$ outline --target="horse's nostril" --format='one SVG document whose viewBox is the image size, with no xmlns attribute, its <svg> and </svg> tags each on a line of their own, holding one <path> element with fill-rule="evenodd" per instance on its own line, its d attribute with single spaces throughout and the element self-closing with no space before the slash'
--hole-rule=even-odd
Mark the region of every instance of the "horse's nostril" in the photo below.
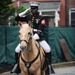
<svg viewBox="0 0 75 75">
<path fill-rule="evenodd" d="M 21 46 L 19 47 L 23 50 L 27 48 L 26 46 Z"/>
<path fill-rule="evenodd" d="M 27 49 L 26 45 L 24 48 L 25 49 Z"/>
</svg>

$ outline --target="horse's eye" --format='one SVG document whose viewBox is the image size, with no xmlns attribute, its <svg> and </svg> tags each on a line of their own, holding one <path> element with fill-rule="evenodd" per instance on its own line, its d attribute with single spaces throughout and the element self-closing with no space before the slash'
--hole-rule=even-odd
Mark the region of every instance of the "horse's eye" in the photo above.
<svg viewBox="0 0 75 75">
<path fill-rule="evenodd" d="M 20 36 L 20 33 L 19 34 Z"/>
<path fill-rule="evenodd" d="M 29 32 L 28 35 L 31 35 L 31 32 Z"/>
</svg>

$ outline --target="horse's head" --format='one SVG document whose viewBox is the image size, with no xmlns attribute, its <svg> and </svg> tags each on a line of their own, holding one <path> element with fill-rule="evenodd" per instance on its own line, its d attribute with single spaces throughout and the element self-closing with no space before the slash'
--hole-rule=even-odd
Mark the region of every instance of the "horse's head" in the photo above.
<svg viewBox="0 0 75 75">
<path fill-rule="evenodd" d="M 30 40 L 32 37 L 32 28 L 28 25 L 30 24 L 21 24 L 20 27 L 19 35 L 20 39 L 21 43 L 20 41 L 20 46 L 22 50 L 27 50 L 28 45 Z"/>
</svg>

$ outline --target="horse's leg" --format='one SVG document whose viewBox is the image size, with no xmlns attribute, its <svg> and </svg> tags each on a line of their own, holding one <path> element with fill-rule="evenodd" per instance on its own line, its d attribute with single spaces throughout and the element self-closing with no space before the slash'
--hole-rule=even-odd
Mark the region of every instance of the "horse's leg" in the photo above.
<svg viewBox="0 0 75 75">
<path fill-rule="evenodd" d="M 45 71 L 43 69 L 42 74 L 43 75 L 45 75 Z"/>
<path fill-rule="evenodd" d="M 28 75 L 27 71 L 26 73 L 23 71 L 21 71 L 21 75 Z"/>
<path fill-rule="evenodd" d="M 41 75 L 41 73 L 40 68 L 33 74 L 36 75 Z"/>
</svg>

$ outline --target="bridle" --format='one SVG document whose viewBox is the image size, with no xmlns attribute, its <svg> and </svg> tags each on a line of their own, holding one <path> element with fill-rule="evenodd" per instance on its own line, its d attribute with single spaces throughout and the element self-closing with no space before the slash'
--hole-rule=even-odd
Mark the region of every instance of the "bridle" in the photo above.
<svg viewBox="0 0 75 75">
<path fill-rule="evenodd" d="M 23 41 L 27 44 L 28 47 L 29 43 L 29 42 L 32 38 L 32 33 L 30 33 L 30 36 L 28 40 L 24 40 L 20 40 L 20 43 Z M 25 48 L 19 47 L 23 50 Z"/>
<path fill-rule="evenodd" d="M 20 40 L 21 43 L 23 41 L 27 43 L 25 44 L 29 44 L 30 43 L 26 40 Z"/>
</svg>

